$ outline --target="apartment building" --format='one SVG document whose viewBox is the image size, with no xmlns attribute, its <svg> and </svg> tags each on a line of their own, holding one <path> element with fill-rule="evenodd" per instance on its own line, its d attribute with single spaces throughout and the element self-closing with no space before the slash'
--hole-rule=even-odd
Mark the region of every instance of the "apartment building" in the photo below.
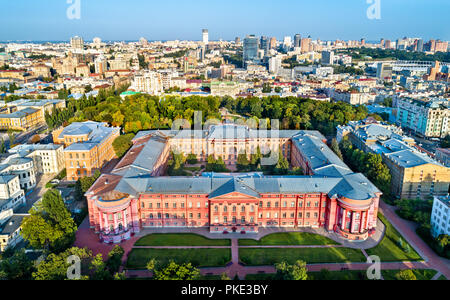
<svg viewBox="0 0 450 300">
<path fill-rule="evenodd" d="M 398 98 L 396 102 L 397 112 L 397 123 L 403 127 L 408 129 L 424 137 L 430 137 L 443 138 L 450 134 L 449 117 L 450 119 L 450 108 L 449 110 L 450 101 L 446 99 L 425 99 L 421 100 L 409 98 Z"/>
<path fill-rule="evenodd" d="M 431 229 L 432 235 L 436 238 L 442 235 L 450 235 L 450 196 L 445 196 L 441 197 L 434 197 L 434 199 L 431 220 Z"/>
<path fill-rule="evenodd" d="M 399 198 L 414 199 L 418 198 L 422 199 L 426 199 L 435 195 L 445 195 L 449 192 L 450 176 L 450 169 L 425 154 L 419 152 L 416 147 L 414 139 L 403 135 L 402 130 L 395 126 L 382 123 L 371 118 L 363 121 L 351 122 L 346 126 L 339 126 L 337 129 L 337 138 L 340 142 L 344 137 L 348 137 L 352 144 L 363 151 L 381 155 L 392 176 L 391 185 L 391 190 L 394 196 Z"/>
<path fill-rule="evenodd" d="M 2 110 L 4 111 L 0 114 L 0 130 L 6 130 L 10 129 L 17 130 L 21 130 L 25 131 L 31 128 L 41 125 L 45 123 L 45 116 L 41 110 L 32 108 L 27 108 L 17 111 L 13 111 L 14 109 L 7 108 Z"/>
<path fill-rule="evenodd" d="M 60 144 L 64 145 L 64 157 L 68 180 L 76 181 L 81 177 L 92 176 L 96 170 L 101 169 L 105 163 L 116 157 L 112 144 L 115 139 L 120 135 L 120 128 L 116 127 L 108 127 L 108 123 L 101 123 L 89 121 L 81 123 L 73 123 L 67 127 L 58 129 L 53 132 L 53 140 L 55 144 Z"/>
</svg>

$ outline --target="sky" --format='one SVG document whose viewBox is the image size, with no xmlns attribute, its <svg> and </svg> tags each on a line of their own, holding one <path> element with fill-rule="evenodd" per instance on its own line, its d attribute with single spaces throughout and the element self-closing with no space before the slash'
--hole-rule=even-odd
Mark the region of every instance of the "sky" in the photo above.
<svg viewBox="0 0 450 300">
<path fill-rule="evenodd" d="M 244 37 L 248 34 L 274 36 L 279 39 L 299 33 L 303 36 L 310 36 L 314 39 L 329 40 L 341 39 L 345 40 L 365 38 L 368 42 L 382 38 L 394 40 L 405 36 L 432 39 L 450 40 L 450 0 L 444 0 L 161 0 L 22 0 L 1 0 L 0 41 L 68 41 L 72 35 L 82 36 L 87 42 L 97 36 L 106 41 L 115 40 L 137 40 L 142 37 L 152 40 L 201 40 L 201 29 L 205 28 L 209 30 L 210 40 L 232 40 L 236 37 Z M 66 12 L 76 1 L 80 2 L 80 19 L 69 19 Z M 380 2 L 380 19 L 369 19 L 366 10 Z"/>
</svg>

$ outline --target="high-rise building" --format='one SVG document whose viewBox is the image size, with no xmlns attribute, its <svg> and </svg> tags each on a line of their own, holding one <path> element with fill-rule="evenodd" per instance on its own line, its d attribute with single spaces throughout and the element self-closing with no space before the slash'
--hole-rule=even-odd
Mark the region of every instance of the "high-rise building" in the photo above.
<svg viewBox="0 0 450 300">
<path fill-rule="evenodd" d="M 268 55 L 270 49 L 270 45 L 269 38 L 265 36 L 262 36 L 260 42 L 260 49 L 263 50 L 265 55 Z"/>
<path fill-rule="evenodd" d="M 236 37 L 235 40 L 235 44 L 240 44 L 241 40 L 240 37 Z"/>
<path fill-rule="evenodd" d="M 322 56 L 321 63 L 325 65 L 330 65 L 334 64 L 334 52 L 332 51 L 322 51 Z"/>
<path fill-rule="evenodd" d="M 72 48 L 75 49 L 81 50 L 84 49 L 84 42 L 83 38 L 76 36 L 70 39 L 72 40 L 70 41 L 71 45 Z"/>
<path fill-rule="evenodd" d="M 291 36 L 286 36 L 285 38 L 284 36 L 284 40 L 283 44 L 286 49 L 288 49 L 292 47 L 292 40 Z"/>
<path fill-rule="evenodd" d="M 295 48 L 299 48 L 301 45 L 301 36 L 300 34 L 296 34 L 294 37 L 294 46 Z"/>
<path fill-rule="evenodd" d="M 281 56 L 274 56 L 269 59 L 269 72 L 273 74 L 277 74 L 280 69 L 282 64 L 282 60 Z"/>
<path fill-rule="evenodd" d="M 419 52 L 423 52 L 424 46 L 424 44 L 423 39 L 419 39 L 418 41 L 417 39 L 417 51 Z"/>
<path fill-rule="evenodd" d="M 277 46 L 277 41 L 276 37 L 272 37 L 270 40 L 270 49 L 275 49 Z"/>
<path fill-rule="evenodd" d="M 391 78 L 392 77 L 393 69 L 392 65 L 387 63 L 379 63 L 377 67 L 377 78 L 382 80 L 387 78 Z"/>
<path fill-rule="evenodd" d="M 302 39 L 301 40 L 301 51 L 302 53 L 306 53 L 311 51 L 311 38 L 304 38 Z"/>
<path fill-rule="evenodd" d="M 203 29 L 202 32 L 202 40 L 205 45 L 207 45 L 209 42 L 209 33 L 207 29 Z"/>
<path fill-rule="evenodd" d="M 244 39 L 243 52 L 243 60 L 245 65 L 248 61 L 253 61 L 257 60 L 258 56 L 259 44 L 259 39 L 254 35 L 249 35 Z"/>
</svg>

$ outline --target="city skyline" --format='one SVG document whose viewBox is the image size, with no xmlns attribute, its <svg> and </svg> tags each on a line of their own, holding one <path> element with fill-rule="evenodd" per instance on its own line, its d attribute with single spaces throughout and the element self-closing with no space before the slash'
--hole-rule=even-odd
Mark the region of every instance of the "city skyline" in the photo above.
<svg viewBox="0 0 450 300">
<path fill-rule="evenodd" d="M 353 1 L 352 5 L 347 4 L 350 0 L 341 1 L 337 3 L 325 0 L 312 3 L 305 1 L 259 1 L 256 7 L 252 1 L 243 4 L 233 0 L 224 7 L 217 3 L 212 3 L 200 0 L 194 4 L 173 0 L 162 3 L 153 1 L 135 1 L 123 3 L 113 0 L 81 1 L 80 19 L 69 19 L 66 12 L 70 6 L 66 1 L 46 0 L 45 4 L 20 0 L 3 4 L 6 11 L 11 12 L 0 20 L 0 25 L 9 30 L 0 32 L 0 41 L 67 41 L 71 36 L 78 35 L 89 41 L 98 36 L 105 40 L 138 40 L 141 36 L 151 40 L 201 40 L 201 29 L 209 29 L 210 40 L 233 40 L 238 36 L 242 38 L 249 34 L 274 36 L 278 39 L 299 33 L 303 36 L 310 36 L 314 39 L 331 40 L 339 39 L 350 40 L 364 38 L 368 41 L 372 40 L 401 38 L 405 36 L 435 39 L 450 40 L 450 34 L 448 29 L 450 22 L 444 15 L 450 8 L 450 2 L 438 0 L 422 3 L 415 1 L 414 5 L 404 0 L 382 1 L 380 7 L 381 19 L 369 19 L 366 12 L 370 5 L 365 1 Z"/>
</svg>

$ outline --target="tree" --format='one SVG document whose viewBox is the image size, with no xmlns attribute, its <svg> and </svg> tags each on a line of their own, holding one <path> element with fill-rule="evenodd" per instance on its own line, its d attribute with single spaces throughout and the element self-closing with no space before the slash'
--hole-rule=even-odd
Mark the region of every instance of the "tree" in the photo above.
<svg viewBox="0 0 450 300">
<path fill-rule="evenodd" d="M 131 133 L 131 134 L 122 135 L 116 138 L 113 142 L 113 147 L 117 157 L 121 158 L 122 157 L 126 154 L 131 147 L 133 143 L 132 144 L 132 140 L 135 136 L 135 135 Z"/>
<path fill-rule="evenodd" d="M 198 163 L 198 160 L 196 155 L 192 153 L 188 155 L 186 160 L 189 164 L 193 165 Z"/>
<path fill-rule="evenodd" d="M 184 264 L 178 264 L 171 260 L 168 265 L 163 267 L 159 269 L 148 269 L 154 272 L 154 276 L 153 276 L 155 280 L 180 280 L 184 281 L 189 280 L 194 280 L 198 279 L 200 275 L 200 271 L 196 268 L 190 263 Z"/>
<path fill-rule="evenodd" d="M 22 225 L 22 235 L 25 240 L 29 241 L 32 247 L 40 249 L 51 249 L 58 252 L 63 251 L 73 244 L 77 227 L 65 205 L 59 191 L 52 189 L 44 194 L 40 208 L 30 210 L 30 216 L 24 218 Z"/>
<path fill-rule="evenodd" d="M 413 271 L 409 269 L 407 270 L 403 270 L 396 274 L 395 276 L 397 279 L 398 280 L 417 280 L 417 278 L 413 272 Z"/>
<path fill-rule="evenodd" d="M 35 270 L 34 266 L 33 261 L 28 258 L 24 249 L 14 252 L 12 256 L 7 257 L 4 253 L 3 259 L 0 263 L 0 280 L 4 279 L 5 280 L 32 280 L 32 274 Z"/>
<path fill-rule="evenodd" d="M 33 274 L 33 279 L 38 280 L 67 280 L 67 273 L 69 269 L 72 265 L 68 261 L 69 256 L 77 256 L 81 260 L 85 260 L 91 257 L 92 255 L 91 251 L 87 249 L 83 249 L 74 247 L 67 250 L 59 254 L 52 253 L 43 261 L 37 266 L 37 270 Z M 88 279 L 88 275 L 82 275 L 80 279 Z M 81 269 L 82 273 L 86 274 L 86 270 Z"/>
<path fill-rule="evenodd" d="M 221 276 L 221 280 L 224 281 L 229 281 L 232 279 L 225 273 L 224 272 Z"/>
<path fill-rule="evenodd" d="M 339 143 L 337 142 L 336 138 L 333 138 L 331 145 L 331 148 L 335 153 L 341 160 L 345 160 L 344 159 L 339 147 Z"/>
<path fill-rule="evenodd" d="M 299 260 L 293 265 L 289 265 L 289 264 L 285 262 L 279 263 L 275 265 L 277 272 L 276 278 L 279 280 L 307 280 L 308 278 L 307 270 L 306 266 L 306 262 Z"/>
<path fill-rule="evenodd" d="M 117 245 L 109 252 L 108 257 L 108 259 L 106 263 L 106 266 L 111 273 L 116 273 L 119 271 L 120 267 L 122 264 L 122 259 L 125 252 L 123 248 Z"/>
</svg>

